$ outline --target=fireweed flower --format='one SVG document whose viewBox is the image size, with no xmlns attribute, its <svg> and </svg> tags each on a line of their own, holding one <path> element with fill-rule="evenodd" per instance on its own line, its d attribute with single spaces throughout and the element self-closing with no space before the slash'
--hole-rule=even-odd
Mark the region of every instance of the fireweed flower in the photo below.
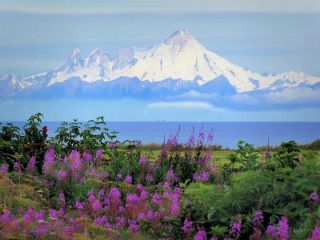
<svg viewBox="0 0 320 240">
<path fill-rule="evenodd" d="M 207 143 L 211 145 L 213 141 L 213 131 L 211 130 L 207 137 Z"/>
<path fill-rule="evenodd" d="M 32 156 L 28 163 L 27 168 L 28 172 L 30 173 L 34 173 L 36 165 L 36 156 Z"/>
<path fill-rule="evenodd" d="M 67 173 L 64 169 L 60 169 L 57 173 L 57 179 L 60 181 L 65 181 L 67 177 L 68 174 Z"/>
<path fill-rule="evenodd" d="M 193 176 L 193 178 L 195 181 L 199 181 L 208 182 L 209 180 L 209 173 L 205 171 L 201 171 L 203 172 L 198 173 L 200 172 L 196 172 Z"/>
<path fill-rule="evenodd" d="M 87 198 L 88 202 L 94 202 L 96 199 L 94 195 L 94 192 L 93 191 L 89 191 L 88 194 L 88 200 Z"/>
<path fill-rule="evenodd" d="M 83 205 L 80 200 L 77 200 L 75 204 L 75 208 L 79 210 L 83 210 L 84 209 Z"/>
<path fill-rule="evenodd" d="M 5 210 L 4 212 L 0 217 L 0 223 L 4 224 L 8 224 L 10 222 L 12 215 L 10 210 Z"/>
<path fill-rule="evenodd" d="M 118 189 L 117 187 L 112 187 L 109 193 L 110 200 L 114 203 L 120 203 L 121 199 L 120 201 L 121 194 Z"/>
<path fill-rule="evenodd" d="M 90 152 L 86 151 L 87 152 L 84 152 L 82 157 L 84 158 L 82 159 L 90 164 L 92 164 L 92 156 Z"/>
<path fill-rule="evenodd" d="M 199 229 L 195 236 L 194 235 L 194 240 L 207 240 L 206 233 L 204 229 Z"/>
<path fill-rule="evenodd" d="M 192 222 L 191 220 L 185 219 L 184 222 L 183 227 L 181 229 L 184 233 L 188 234 L 192 232 Z"/>
<path fill-rule="evenodd" d="M 258 209 L 255 213 L 254 217 L 252 221 L 252 223 L 254 226 L 258 226 L 262 225 L 264 217 L 263 216 L 263 212 L 259 210 Z"/>
<path fill-rule="evenodd" d="M 278 228 L 280 238 L 283 239 L 289 239 L 289 228 L 288 221 L 286 217 L 281 217 L 281 219 L 279 221 L 279 230 Z"/>
<path fill-rule="evenodd" d="M 116 229 L 120 229 L 124 226 L 126 221 L 124 217 L 120 216 L 122 217 L 116 217 L 116 221 L 115 225 Z"/>
<path fill-rule="evenodd" d="M 121 173 L 119 173 L 116 175 L 116 179 L 119 181 L 122 180 L 123 177 Z"/>
<path fill-rule="evenodd" d="M 269 225 L 267 228 L 266 233 L 274 237 L 278 237 L 285 240 L 289 239 L 289 228 L 288 221 L 286 217 L 281 217 L 280 221 L 279 219 L 278 227 L 272 226 L 274 225 Z"/>
<path fill-rule="evenodd" d="M 103 152 L 103 150 L 102 149 L 98 149 L 96 152 L 96 154 L 95 158 L 98 159 L 104 159 Z"/>
<path fill-rule="evenodd" d="M 99 200 L 96 199 L 92 204 L 92 208 L 95 213 L 97 213 L 101 211 L 102 210 L 102 206 Z"/>
<path fill-rule="evenodd" d="M 320 240 L 320 227 L 315 227 L 313 230 L 311 236 L 307 239 L 310 240 Z"/>
<path fill-rule="evenodd" d="M 169 182 L 173 182 L 177 179 L 176 178 L 174 174 L 174 172 L 172 168 L 170 168 L 167 173 L 166 176 L 166 181 Z"/>
<path fill-rule="evenodd" d="M 23 220 L 24 224 L 28 224 L 27 225 L 31 223 L 32 221 L 32 217 L 27 213 L 25 213 L 23 217 Z"/>
<path fill-rule="evenodd" d="M 82 164 L 81 160 L 80 153 L 75 150 L 72 150 L 69 156 L 69 161 L 70 167 L 72 171 L 79 170 L 82 168 Z"/>
<path fill-rule="evenodd" d="M 141 156 L 139 161 L 140 165 L 143 165 L 147 163 L 147 160 L 146 156 L 142 155 Z"/>
<path fill-rule="evenodd" d="M 203 130 L 201 129 L 198 133 L 198 145 L 203 145 L 204 141 L 204 137 L 205 137 Z"/>
<path fill-rule="evenodd" d="M 106 196 L 105 191 L 102 187 L 99 191 L 98 195 L 100 199 L 102 199 Z"/>
<path fill-rule="evenodd" d="M 109 147 L 112 149 L 116 148 L 116 142 L 109 142 Z"/>
<path fill-rule="evenodd" d="M 14 165 L 14 170 L 18 172 L 20 172 L 21 169 L 20 164 L 21 163 L 15 162 Z"/>
<path fill-rule="evenodd" d="M 6 174 L 7 172 L 7 168 L 6 164 L 2 163 L 4 164 L 1 164 L 1 169 L 0 170 L 2 174 Z"/>
<path fill-rule="evenodd" d="M 125 183 L 130 184 L 132 183 L 132 176 L 130 175 L 128 175 L 125 180 Z"/>
<path fill-rule="evenodd" d="M 316 193 L 315 191 L 311 193 L 309 199 L 310 201 L 315 202 L 319 200 L 319 195 L 318 197 L 317 191 Z"/>
<path fill-rule="evenodd" d="M 129 220 L 129 230 L 134 233 L 138 231 L 139 231 L 140 228 L 138 223 L 136 222 L 138 221 L 133 220 Z"/>
<path fill-rule="evenodd" d="M 229 235 L 235 239 L 239 239 L 240 238 L 241 230 L 241 223 L 240 221 L 237 221 L 233 222 L 233 223 L 230 230 Z"/>
<path fill-rule="evenodd" d="M 175 146 L 178 144 L 177 140 L 177 136 L 173 135 L 174 136 L 170 136 L 167 141 L 167 145 L 170 146 L 174 147 Z"/>
<path fill-rule="evenodd" d="M 54 151 L 53 149 L 49 149 L 46 153 L 44 159 L 43 170 L 45 175 L 53 175 L 54 169 Z"/>
<path fill-rule="evenodd" d="M 66 205 L 65 198 L 65 196 L 63 192 L 60 192 L 59 194 L 60 206 L 63 207 Z"/>
<path fill-rule="evenodd" d="M 187 143 L 187 146 L 194 146 L 195 144 L 195 138 L 194 134 L 192 134 L 189 139 Z"/>
</svg>

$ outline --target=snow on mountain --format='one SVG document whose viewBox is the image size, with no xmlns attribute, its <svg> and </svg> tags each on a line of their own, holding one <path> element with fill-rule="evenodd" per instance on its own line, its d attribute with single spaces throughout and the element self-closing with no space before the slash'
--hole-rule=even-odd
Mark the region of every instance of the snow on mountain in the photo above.
<svg viewBox="0 0 320 240">
<path fill-rule="evenodd" d="M 266 76 L 250 71 L 231 63 L 225 59 L 210 51 L 201 45 L 187 30 L 184 29 L 174 32 L 167 40 L 148 49 L 141 49 L 129 48 L 121 50 L 116 57 L 112 59 L 100 49 L 95 49 L 87 58 L 83 58 L 79 49 L 74 49 L 72 53 L 62 65 L 56 69 L 45 73 L 34 75 L 24 79 L 19 83 L 22 88 L 37 88 L 62 83 L 70 79 L 78 79 L 84 82 L 91 83 L 98 81 L 107 82 L 123 78 L 130 79 L 134 78 L 152 83 L 162 82 L 166 85 L 168 79 L 175 80 L 181 80 L 191 84 L 197 84 L 199 87 L 208 85 L 216 87 L 217 84 L 210 84 L 223 78 L 223 84 L 229 83 L 238 93 L 266 89 L 273 90 L 303 86 L 311 86 L 320 82 L 320 78 L 307 75 L 301 72 L 288 72 Z"/>
</svg>

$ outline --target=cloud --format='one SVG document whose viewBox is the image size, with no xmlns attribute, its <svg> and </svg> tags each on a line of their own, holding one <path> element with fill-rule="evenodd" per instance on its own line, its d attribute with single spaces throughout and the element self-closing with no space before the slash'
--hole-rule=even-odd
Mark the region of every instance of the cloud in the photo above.
<svg viewBox="0 0 320 240">
<path fill-rule="evenodd" d="M 298 103 L 313 103 L 320 102 L 320 90 L 318 89 L 304 88 L 297 88 L 293 89 L 285 89 L 281 91 L 277 92 L 271 92 L 265 95 L 264 97 L 266 102 L 271 103 L 277 104 Z"/>
<path fill-rule="evenodd" d="M 193 109 L 212 110 L 218 110 L 215 108 L 210 104 L 206 102 L 194 101 L 181 101 L 179 102 L 158 102 L 152 103 L 147 105 L 147 108 L 156 109 L 166 109 L 170 108 L 187 109 Z"/>
</svg>

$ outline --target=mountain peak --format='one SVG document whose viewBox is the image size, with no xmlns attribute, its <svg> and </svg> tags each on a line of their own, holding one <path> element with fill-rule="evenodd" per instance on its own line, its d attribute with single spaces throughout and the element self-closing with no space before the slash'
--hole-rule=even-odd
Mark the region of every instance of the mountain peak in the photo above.
<svg viewBox="0 0 320 240">
<path fill-rule="evenodd" d="M 80 49 L 77 48 L 73 49 L 73 50 L 69 58 L 70 59 L 75 59 L 79 57 L 80 55 Z"/>
<path fill-rule="evenodd" d="M 95 48 L 90 54 L 86 60 L 87 62 L 87 66 L 94 65 L 101 65 L 107 64 L 107 63 L 109 60 L 108 56 L 99 48 Z"/>
<path fill-rule="evenodd" d="M 165 44 L 170 45 L 177 45 L 182 47 L 188 43 L 188 42 L 192 41 L 196 41 L 195 39 L 188 30 L 184 29 L 180 29 L 180 30 L 175 31 L 170 37 L 165 40 Z"/>
<path fill-rule="evenodd" d="M 57 70 L 58 71 L 69 71 L 69 72 L 79 68 L 83 66 L 84 62 L 84 61 L 81 55 L 80 54 L 80 50 L 77 48 L 75 48 L 72 52 L 69 57 Z"/>
</svg>

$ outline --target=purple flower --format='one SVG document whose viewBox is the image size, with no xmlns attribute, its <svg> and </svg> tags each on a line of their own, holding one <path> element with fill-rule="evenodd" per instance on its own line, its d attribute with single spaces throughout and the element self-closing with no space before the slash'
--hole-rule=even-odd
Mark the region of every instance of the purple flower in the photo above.
<svg viewBox="0 0 320 240">
<path fill-rule="evenodd" d="M 109 142 L 109 147 L 112 149 L 116 148 L 116 142 Z"/>
<path fill-rule="evenodd" d="M 169 146 L 173 146 L 173 147 L 177 145 L 178 144 L 177 137 L 178 136 L 173 135 L 175 136 L 170 136 L 167 141 L 167 145 Z"/>
<path fill-rule="evenodd" d="M 20 172 L 21 169 L 20 164 L 21 163 L 15 162 L 14 165 L 14 170 L 18 172 Z"/>
<path fill-rule="evenodd" d="M 195 236 L 194 235 L 194 240 L 207 240 L 206 233 L 204 229 L 199 229 Z"/>
<path fill-rule="evenodd" d="M 90 152 L 87 151 L 83 153 L 83 160 L 84 160 L 89 163 L 92 164 L 92 156 Z"/>
<path fill-rule="evenodd" d="M 143 189 L 140 194 L 140 198 L 144 200 L 148 198 L 149 195 L 147 191 Z"/>
<path fill-rule="evenodd" d="M 120 229 L 124 226 L 126 221 L 125 222 L 125 218 L 121 216 L 122 217 L 116 217 L 116 221 L 115 225 L 116 229 Z"/>
<path fill-rule="evenodd" d="M 88 194 L 88 202 L 94 202 L 96 199 L 93 191 L 89 191 Z"/>
<path fill-rule="evenodd" d="M 75 208 L 77 208 L 79 210 L 83 210 L 84 209 L 83 205 L 80 200 L 77 200 L 75 204 Z"/>
<path fill-rule="evenodd" d="M 140 198 L 135 194 L 131 193 L 127 195 L 126 200 L 127 204 L 133 204 L 133 205 L 140 201 Z"/>
<path fill-rule="evenodd" d="M 29 173 L 33 173 L 35 171 L 36 163 L 36 156 L 32 156 L 28 163 L 27 168 L 27 169 Z"/>
<path fill-rule="evenodd" d="M 208 134 L 207 139 L 207 143 L 212 144 L 213 138 L 213 131 L 212 131 Z"/>
<path fill-rule="evenodd" d="M 6 174 L 7 172 L 7 168 L 6 164 L 2 163 L 4 164 L 1 164 L 1 170 L 0 170 L 2 174 Z"/>
<path fill-rule="evenodd" d="M 311 237 L 307 240 L 320 240 L 320 227 L 315 227 L 312 232 Z"/>
<path fill-rule="evenodd" d="M 289 239 L 289 228 L 288 221 L 286 217 L 281 217 L 281 219 L 279 221 L 279 230 L 278 228 L 280 238 L 283 239 Z"/>
<path fill-rule="evenodd" d="M 187 143 L 188 146 L 194 146 L 195 144 L 195 138 L 194 134 L 192 134 L 189 139 Z"/>
<path fill-rule="evenodd" d="M 136 223 L 138 222 L 134 220 L 130 220 L 129 223 L 129 230 L 134 233 L 138 231 L 139 231 L 140 228 L 138 223 Z"/>
<path fill-rule="evenodd" d="M 101 211 L 102 210 L 102 206 L 99 200 L 96 199 L 92 204 L 92 207 L 93 211 L 97 213 Z"/>
<path fill-rule="evenodd" d="M 198 143 L 199 145 L 203 145 L 204 141 L 204 137 L 205 137 L 203 130 L 201 129 L 198 133 Z"/>
<path fill-rule="evenodd" d="M 121 181 L 123 177 L 121 173 L 119 173 L 116 175 L 116 179 L 120 181 L 120 179 Z"/>
<path fill-rule="evenodd" d="M 241 223 L 240 221 L 237 221 L 233 222 L 233 223 L 231 227 L 231 231 L 230 229 L 229 235 L 235 239 L 239 239 L 240 238 L 241 230 Z"/>
<path fill-rule="evenodd" d="M 192 222 L 191 220 L 185 219 L 184 222 L 183 227 L 181 228 L 184 233 L 188 234 L 192 232 Z"/>
<path fill-rule="evenodd" d="M 199 181 L 208 182 L 209 180 L 209 173 L 206 171 L 201 171 L 203 172 L 198 173 L 200 172 L 196 172 L 193 176 L 193 178 L 195 181 Z"/>
<path fill-rule="evenodd" d="M 147 159 L 146 156 L 142 155 L 141 155 L 139 163 L 141 164 L 139 165 L 143 165 L 147 163 Z"/>
<path fill-rule="evenodd" d="M 53 149 L 49 149 L 46 153 L 44 159 L 43 170 L 46 176 L 47 175 L 53 175 L 54 167 L 54 151 Z"/>
<path fill-rule="evenodd" d="M 27 212 L 25 215 L 24 213 L 23 220 L 25 224 L 30 224 L 32 222 L 32 218 Z"/>
<path fill-rule="evenodd" d="M 263 219 L 264 219 L 263 214 L 263 212 L 259 210 L 258 209 L 255 213 L 254 217 L 252 221 L 252 222 L 254 226 L 258 226 L 262 225 Z"/>
<path fill-rule="evenodd" d="M 63 207 L 64 207 L 66 203 L 65 200 L 65 196 L 63 192 L 60 192 L 59 194 L 60 206 Z"/>
<path fill-rule="evenodd" d="M 103 188 L 101 188 L 98 194 L 99 195 L 99 199 L 100 197 L 101 199 L 105 197 L 106 196 L 105 191 Z"/>
<path fill-rule="evenodd" d="M 315 202 L 319 200 L 319 195 L 318 197 L 317 191 L 316 193 L 315 191 L 311 193 L 309 199 L 311 200 L 309 201 Z"/>
<path fill-rule="evenodd" d="M 161 205 L 162 201 L 161 201 L 159 193 L 154 193 L 154 195 L 153 195 L 151 200 L 152 204 L 159 205 Z"/>
<path fill-rule="evenodd" d="M 278 231 L 276 227 L 272 225 L 268 225 L 266 231 L 266 233 L 270 235 L 275 237 L 276 236 L 277 236 Z"/>
<path fill-rule="evenodd" d="M 132 182 L 132 176 L 130 175 L 128 175 L 125 180 L 125 181 L 127 184 L 131 184 Z"/>
<path fill-rule="evenodd" d="M 150 183 L 153 182 L 154 178 L 153 180 L 153 175 L 148 173 L 146 176 L 146 182 Z"/>
<path fill-rule="evenodd" d="M 121 194 L 118 189 L 117 187 L 112 187 L 109 193 L 109 196 L 112 201 L 116 203 L 120 203 L 120 200 Z"/>
<path fill-rule="evenodd" d="M 80 154 L 78 151 L 74 150 L 72 150 L 69 156 L 69 161 L 70 167 L 72 171 L 79 170 L 82 168 L 82 164 Z"/>
<path fill-rule="evenodd" d="M 103 152 L 103 150 L 102 149 L 98 149 L 96 152 L 96 154 L 95 158 L 98 159 L 104 159 Z"/>
<path fill-rule="evenodd" d="M 12 215 L 10 211 L 11 210 L 5 210 L 4 212 L 0 217 L 0 223 L 4 224 L 8 224 L 10 222 Z"/>
<path fill-rule="evenodd" d="M 37 221 L 43 221 L 45 217 L 44 212 L 43 210 L 35 213 L 35 217 Z"/>
<path fill-rule="evenodd" d="M 63 181 L 66 180 L 68 174 L 67 173 L 64 169 L 60 169 L 57 174 L 57 178 L 59 181 Z"/>
<path fill-rule="evenodd" d="M 167 173 L 166 177 L 166 181 L 169 182 L 173 182 L 177 179 L 176 178 L 174 174 L 174 172 L 172 168 L 170 168 Z"/>
</svg>

